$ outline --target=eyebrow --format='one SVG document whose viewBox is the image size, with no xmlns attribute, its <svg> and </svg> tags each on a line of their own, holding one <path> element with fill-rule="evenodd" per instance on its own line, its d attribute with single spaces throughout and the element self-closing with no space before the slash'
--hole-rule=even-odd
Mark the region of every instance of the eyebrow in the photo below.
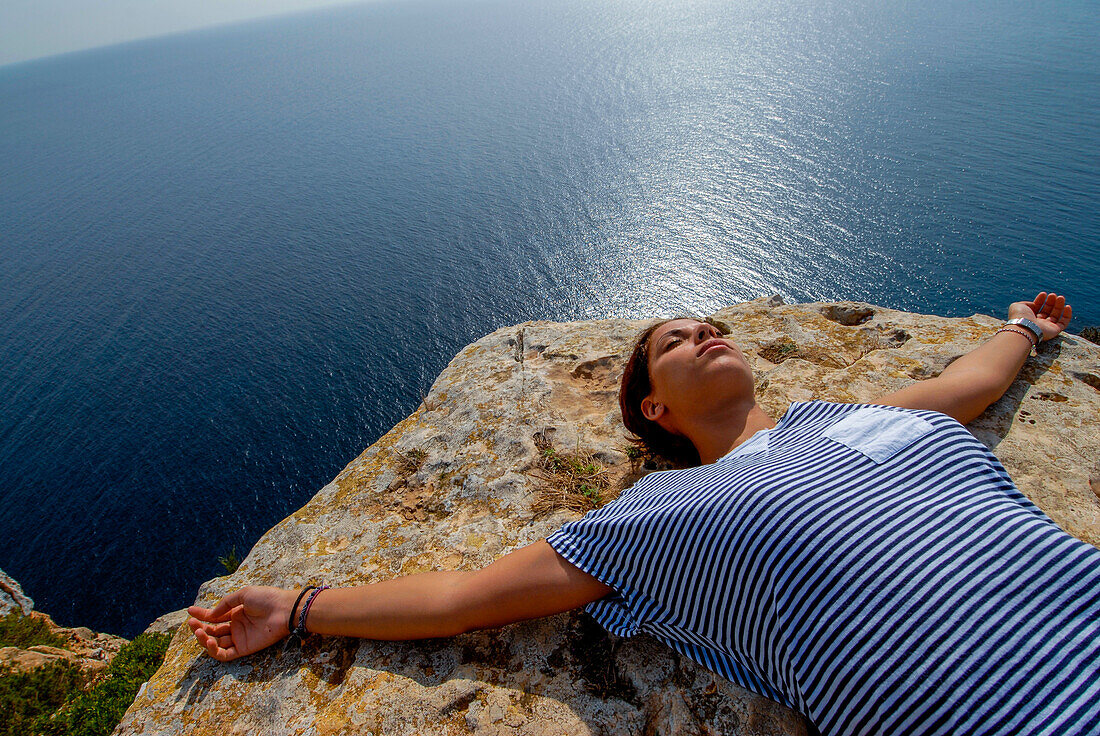
<svg viewBox="0 0 1100 736">
<path fill-rule="evenodd" d="M 655 345 L 659 347 L 663 340 L 667 337 L 672 335 L 683 336 L 691 333 L 692 329 L 685 327 L 679 327 L 670 330 L 660 337 Z"/>
</svg>

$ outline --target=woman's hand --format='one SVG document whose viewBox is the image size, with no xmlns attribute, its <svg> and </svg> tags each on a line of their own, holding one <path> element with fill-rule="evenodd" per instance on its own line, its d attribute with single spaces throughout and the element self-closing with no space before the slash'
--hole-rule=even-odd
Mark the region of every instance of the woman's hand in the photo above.
<svg viewBox="0 0 1100 736">
<path fill-rule="evenodd" d="M 289 636 L 288 621 L 297 592 L 271 587 L 246 586 L 224 597 L 211 609 L 194 606 L 187 608 L 191 617 L 187 621 L 199 643 L 209 655 L 220 661 L 227 662 L 263 649 Z"/>
<path fill-rule="evenodd" d="M 1066 303 L 1065 297 L 1052 293 L 1040 292 L 1032 302 L 1016 302 L 1010 305 L 1008 311 L 1008 319 L 1025 318 L 1034 321 L 1042 329 L 1044 342 L 1049 340 L 1061 333 L 1071 320 L 1072 312 L 1071 306 Z"/>
<path fill-rule="evenodd" d="M 1016 378 L 1030 351 L 1031 337 L 1026 342 L 1016 337 L 1000 337 L 997 330 L 983 345 L 954 361 L 938 376 L 911 384 L 878 399 L 873 403 L 916 409 L 928 409 L 945 413 L 965 425 L 975 419 L 1003 395 Z M 1049 340 L 1061 333 L 1071 320 L 1072 310 L 1063 297 L 1052 293 L 1040 292 L 1032 302 L 1016 302 L 1010 305 L 1008 313 L 1010 319 L 1025 318 L 1035 322 L 1042 331 L 1044 340 Z"/>
</svg>

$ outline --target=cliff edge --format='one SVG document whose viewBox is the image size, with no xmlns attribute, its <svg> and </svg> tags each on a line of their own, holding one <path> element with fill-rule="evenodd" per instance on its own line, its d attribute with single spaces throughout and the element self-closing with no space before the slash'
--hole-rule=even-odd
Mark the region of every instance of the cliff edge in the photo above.
<svg viewBox="0 0 1100 736">
<path fill-rule="evenodd" d="M 40 644 L 34 645 L 4 646 L 0 643 L 0 677 L 15 672 L 28 672 L 55 662 L 68 662 L 80 668 L 83 673 L 93 675 L 103 672 L 127 640 L 117 636 L 95 632 L 85 627 L 68 628 L 57 625 L 50 616 L 35 610 L 33 600 L 24 593 L 19 583 L 0 569 L 0 617 L 17 614 L 40 622 L 40 633 L 48 635 L 57 646 Z"/>
<path fill-rule="evenodd" d="M 573 323 L 531 322 L 495 331 L 462 350 L 438 378 L 421 406 L 351 463 L 303 507 L 263 535 L 235 574 L 204 583 L 196 600 L 207 605 L 240 585 L 356 585 L 420 571 L 484 566 L 503 553 L 545 537 L 581 511 L 560 508 L 565 497 L 547 457 L 581 458 L 594 483 L 580 486 L 581 498 L 609 498 L 646 472 L 643 458 L 631 457 L 617 406 L 617 386 L 628 350 L 646 321 L 603 320 Z M 613 639 L 580 612 L 444 640 L 398 643 L 312 637 L 301 646 L 278 647 L 226 665 L 212 660 L 199 649 L 186 626 L 178 626 L 163 665 L 129 710 L 115 734 L 611 734 L 805 734 L 801 716 L 738 688 L 648 638 Z M 776 420 L 793 400 L 864 402 L 938 372 L 990 336 L 1002 320 L 983 315 L 954 319 L 901 312 L 855 302 L 785 305 L 776 296 L 724 308 L 712 316 L 726 325 L 754 366 L 758 402 Z M 1100 346 L 1067 334 L 1041 347 L 1003 398 L 969 426 L 996 454 L 1022 490 L 1069 533 L 1100 546 Z"/>
</svg>

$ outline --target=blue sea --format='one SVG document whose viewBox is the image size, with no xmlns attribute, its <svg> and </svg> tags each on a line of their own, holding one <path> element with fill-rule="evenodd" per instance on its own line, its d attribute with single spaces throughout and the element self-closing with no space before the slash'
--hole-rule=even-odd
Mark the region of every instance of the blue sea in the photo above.
<svg viewBox="0 0 1100 736">
<path fill-rule="evenodd" d="M 789 301 L 850 299 L 941 315 L 1004 314 L 1009 303 L 1051 289 L 1067 295 L 1075 309 L 1074 331 L 1100 321 L 1100 5 L 1093 1 L 815 0 L 407 0 L 350 6 L 165 37 L 0 67 L 0 565 L 57 621 L 131 636 L 161 613 L 186 606 L 231 550 L 243 556 L 264 531 L 299 507 L 358 453 L 416 407 L 439 371 L 462 346 L 499 327 L 530 319 L 566 320 L 698 312 L 777 292 Z"/>
</svg>

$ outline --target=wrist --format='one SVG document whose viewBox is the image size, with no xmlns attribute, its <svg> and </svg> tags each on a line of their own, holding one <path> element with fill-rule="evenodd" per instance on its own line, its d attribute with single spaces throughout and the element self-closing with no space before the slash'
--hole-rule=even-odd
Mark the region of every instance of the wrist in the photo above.
<svg viewBox="0 0 1100 736">
<path fill-rule="evenodd" d="M 1008 320 L 1003 327 L 1013 327 L 1021 330 L 1027 333 L 1033 338 L 1036 348 L 1045 338 L 1044 330 L 1033 318 L 1027 317 L 1017 317 Z"/>
<path fill-rule="evenodd" d="M 995 338 L 1002 333 L 1013 333 L 1019 335 L 1021 338 L 1016 338 L 1016 342 L 1022 346 L 1027 345 L 1027 354 L 1035 354 L 1038 345 L 1034 336 L 1030 331 L 1015 325 L 1006 325 L 997 330 L 994 336 Z"/>
<path fill-rule="evenodd" d="M 330 589 L 330 586 L 322 585 L 313 590 L 309 594 L 302 603 L 302 607 L 299 616 L 299 625 L 296 631 L 300 636 L 304 636 L 308 634 L 307 621 L 311 610 L 317 598 L 322 592 Z"/>
<path fill-rule="evenodd" d="M 301 597 L 305 590 L 300 588 L 293 589 L 280 589 L 279 593 L 278 610 L 278 619 L 280 623 L 280 634 L 284 637 L 288 636 L 292 633 L 293 627 L 292 618 L 296 621 L 297 615 L 297 611 L 300 607 Z"/>
<path fill-rule="evenodd" d="M 290 636 L 302 640 L 310 633 L 306 626 L 308 615 L 311 608 L 318 595 L 330 587 L 326 585 L 314 586 L 312 585 L 294 592 L 294 601 L 290 606 L 286 621 L 286 625 Z"/>
</svg>

